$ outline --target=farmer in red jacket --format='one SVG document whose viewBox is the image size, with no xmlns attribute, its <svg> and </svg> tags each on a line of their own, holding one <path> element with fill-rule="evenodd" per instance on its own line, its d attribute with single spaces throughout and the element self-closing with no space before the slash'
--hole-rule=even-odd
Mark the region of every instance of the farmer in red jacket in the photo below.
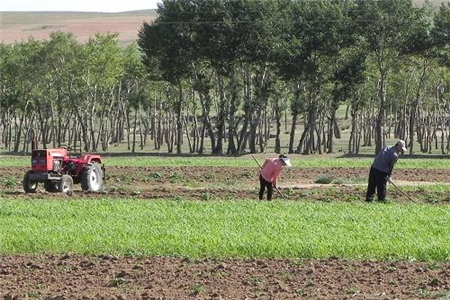
<svg viewBox="0 0 450 300">
<path fill-rule="evenodd" d="M 292 165 L 289 158 L 281 154 L 278 158 L 274 158 L 266 159 L 262 167 L 259 178 L 260 182 L 259 199 L 262 200 L 266 186 L 268 191 L 267 196 L 267 200 L 271 201 L 273 193 L 273 187 L 276 187 L 278 177 L 280 173 L 284 166 L 292 167 Z"/>
</svg>

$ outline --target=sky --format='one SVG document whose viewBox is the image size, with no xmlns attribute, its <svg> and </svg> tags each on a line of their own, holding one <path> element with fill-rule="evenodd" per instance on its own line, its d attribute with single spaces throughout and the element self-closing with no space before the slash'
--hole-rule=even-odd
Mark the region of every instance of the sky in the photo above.
<svg viewBox="0 0 450 300">
<path fill-rule="evenodd" d="M 148 9 L 157 9 L 157 4 L 161 0 L 0 0 L 0 11 L 69 11 L 92 12 L 118 12 Z"/>
</svg>

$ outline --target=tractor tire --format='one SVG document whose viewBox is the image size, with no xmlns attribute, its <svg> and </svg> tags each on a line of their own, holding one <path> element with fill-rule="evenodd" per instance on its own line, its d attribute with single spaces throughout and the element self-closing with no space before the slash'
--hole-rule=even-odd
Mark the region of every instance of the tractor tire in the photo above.
<svg viewBox="0 0 450 300">
<path fill-rule="evenodd" d="M 59 191 L 59 187 L 57 183 L 52 182 L 52 181 L 49 180 L 44 182 L 44 187 L 47 192 L 54 193 Z"/>
<path fill-rule="evenodd" d="M 63 174 L 61 178 L 59 184 L 59 191 L 63 193 L 68 194 L 72 193 L 73 187 L 73 180 L 71 176 L 66 174 Z"/>
<path fill-rule="evenodd" d="M 26 193 L 35 193 L 37 189 L 38 183 L 39 182 L 30 180 L 29 175 L 34 172 L 30 170 L 26 172 L 25 176 L 24 174 L 23 184 L 23 188 Z"/>
<path fill-rule="evenodd" d="M 103 172 L 100 165 L 96 163 L 94 163 L 83 170 L 81 177 L 81 184 L 82 190 L 88 191 L 91 192 L 97 192 L 101 190 L 102 184 Z"/>
</svg>

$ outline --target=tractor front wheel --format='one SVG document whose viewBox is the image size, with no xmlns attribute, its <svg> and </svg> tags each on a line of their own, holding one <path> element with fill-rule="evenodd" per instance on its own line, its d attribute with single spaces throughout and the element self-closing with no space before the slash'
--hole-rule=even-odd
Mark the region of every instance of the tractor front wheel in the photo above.
<svg viewBox="0 0 450 300">
<path fill-rule="evenodd" d="M 93 164 L 84 169 L 81 178 L 81 186 L 83 190 L 93 192 L 97 192 L 101 189 L 102 185 L 102 183 L 103 173 L 100 165 L 96 163 Z"/>
<path fill-rule="evenodd" d="M 35 193 L 37 189 L 38 183 L 37 181 L 30 180 L 30 174 L 34 172 L 30 170 L 26 172 L 26 173 L 23 180 L 23 188 L 26 193 Z"/>
<path fill-rule="evenodd" d="M 59 185 L 59 191 L 61 191 L 63 193 L 71 193 L 73 189 L 73 180 L 71 176 L 66 174 L 65 174 L 61 176 L 61 177 Z"/>
</svg>

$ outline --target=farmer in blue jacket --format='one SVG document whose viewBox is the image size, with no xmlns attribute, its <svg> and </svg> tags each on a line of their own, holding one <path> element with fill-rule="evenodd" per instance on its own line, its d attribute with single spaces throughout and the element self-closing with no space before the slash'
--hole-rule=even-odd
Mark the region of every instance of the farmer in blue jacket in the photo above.
<svg viewBox="0 0 450 300">
<path fill-rule="evenodd" d="M 377 195 L 378 201 L 385 201 L 387 181 L 390 180 L 392 173 L 394 167 L 399 157 L 399 154 L 403 154 L 406 150 L 407 151 L 404 140 L 399 140 L 394 146 L 390 147 L 386 147 L 381 150 L 375 158 L 370 170 L 366 198 L 366 202 L 372 202 L 375 194 L 375 188 L 377 191 Z"/>
</svg>

